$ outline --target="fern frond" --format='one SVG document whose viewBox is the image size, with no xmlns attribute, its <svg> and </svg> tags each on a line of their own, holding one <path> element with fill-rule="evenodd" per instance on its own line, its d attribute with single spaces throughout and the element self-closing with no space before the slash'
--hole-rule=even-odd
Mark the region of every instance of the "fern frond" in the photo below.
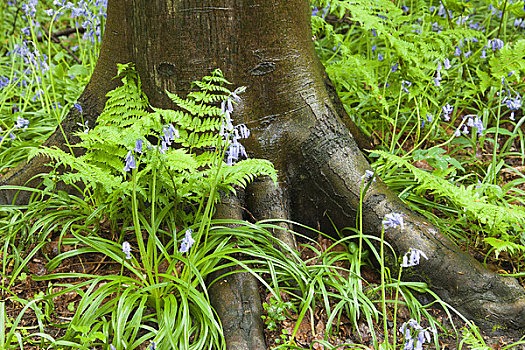
<svg viewBox="0 0 525 350">
<path fill-rule="evenodd" d="M 395 155 L 382 151 L 374 151 L 373 153 L 388 161 L 405 168 L 410 171 L 423 190 L 429 190 L 436 195 L 446 197 L 453 203 L 459 207 L 472 218 L 505 235 L 512 225 L 521 224 L 525 224 L 525 211 L 518 207 L 514 206 L 507 207 L 488 203 L 482 196 L 481 199 L 473 189 L 454 185 L 446 180 L 433 175 L 412 165 L 404 159 Z"/>
</svg>

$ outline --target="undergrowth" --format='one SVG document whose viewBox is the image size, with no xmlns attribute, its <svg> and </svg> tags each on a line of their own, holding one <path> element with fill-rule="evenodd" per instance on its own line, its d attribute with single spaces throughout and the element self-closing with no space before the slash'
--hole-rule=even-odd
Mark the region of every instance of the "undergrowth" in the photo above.
<svg viewBox="0 0 525 350">
<path fill-rule="evenodd" d="M 390 250 L 389 244 L 355 230 L 334 241 L 307 227 L 319 237 L 317 241 L 295 233 L 303 244 L 302 252 L 293 251 L 269 233 L 283 228 L 275 221 L 258 222 L 211 220 L 217 200 L 261 175 L 277 176 L 268 161 L 243 159 L 241 139 L 249 132 L 245 126 L 232 126 L 228 116 L 237 99 L 242 98 L 242 87 L 232 91 L 219 70 L 194 83 L 194 92 L 183 98 L 167 92 L 179 110 L 163 110 L 150 106 L 131 64 L 118 67 L 122 85 L 108 94 L 108 102 L 96 125 L 79 124 L 76 135 L 82 142 L 62 149 L 39 147 L 72 107 L 82 116 L 82 106 L 76 102 L 95 66 L 105 21 L 105 1 L 12 1 L 0 2 L 0 175 L 31 155 L 47 155 L 60 170 L 47 175 L 29 205 L 0 207 L 0 348 L 119 349 L 225 348 L 220 324 L 209 302 L 206 279 L 221 268 L 238 265 L 258 278 L 270 296 L 265 321 L 276 334 L 275 347 L 298 348 L 303 319 L 317 337 L 308 346 L 315 349 L 343 347 L 335 342 L 346 319 L 356 337 L 343 346 L 365 349 L 363 325 L 369 329 L 372 348 L 407 348 L 411 336 L 439 349 L 441 336 L 455 334 L 458 348 L 488 349 L 475 325 L 449 329 L 428 310 L 438 304 L 449 315 L 455 312 L 421 283 L 403 282 L 382 266 L 378 281 L 366 280 L 363 272 Z M 522 129 L 524 120 L 520 93 L 525 90 L 525 12 L 521 1 L 374 1 L 313 0 L 311 20 L 316 49 L 349 114 L 377 146 L 370 155 L 377 173 L 403 200 L 446 233 L 507 275 L 524 276 L 521 260 L 525 253 L 524 194 L 525 142 Z M 429 293 L 437 300 L 425 306 L 414 295 Z M 313 329 L 318 314 L 324 315 L 324 333 Z M 49 38 L 57 29 L 71 29 L 65 37 Z M 396 316 L 405 309 L 409 319 L 401 325 Z M 61 182 L 69 186 L 70 193 L 56 189 Z"/>
</svg>

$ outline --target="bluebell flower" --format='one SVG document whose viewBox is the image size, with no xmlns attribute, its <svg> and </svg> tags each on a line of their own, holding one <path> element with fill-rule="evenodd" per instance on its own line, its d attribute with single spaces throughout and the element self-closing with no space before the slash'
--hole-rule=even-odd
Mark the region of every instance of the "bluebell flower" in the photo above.
<svg viewBox="0 0 525 350">
<path fill-rule="evenodd" d="M 361 181 L 368 182 L 366 181 L 372 180 L 374 183 L 376 180 L 374 176 L 374 172 L 370 170 L 366 169 L 364 174 L 361 178 Z"/>
<path fill-rule="evenodd" d="M 408 13 L 410 11 L 409 7 L 403 5 L 402 7 L 401 5 L 401 8 L 404 13 Z"/>
<path fill-rule="evenodd" d="M 21 29 L 21 31 L 24 35 L 29 36 L 31 36 L 31 32 L 30 27 L 25 27 Z"/>
<path fill-rule="evenodd" d="M 181 244 L 179 251 L 181 253 L 187 253 L 192 246 L 195 242 L 195 241 L 192 236 L 192 231 L 191 229 L 187 229 L 185 232 L 185 236 L 182 241 Z"/>
<path fill-rule="evenodd" d="M 163 154 L 168 148 L 167 146 L 170 146 L 172 141 L 180 137 L 179 131 L 170 123 L 171 124 L 164 125 L 162 131 L 163 135 L 161 137 L 161 150 Z"/>
<path fill-rule="evenodd" d="M 125 255 L 126 253 L 126 259 L 130 260 L 131 259 L 132 259 L 131 251 L 131 247 L 129 243 L 129 242 L 126 241 L 122 243 L 122 251 Z"/>
<path fill-rule="evenodd" d="M 405 93 L 409 93 L 409 91 L 407 87 L 410 87 L 411 86 L 411 82 L 409 81 L 403 80 L 402 82 L 401 80 L 402 88 L 403 89 Z"/>
<path fill-rule="evenodd" d="M 487 58 L 486 51 L 486 49 L 483 49 L 481 53 L 481 54 L 480 58 L 485 59 Z"/>
<path fill-rule="evenodd" d="M 444 69 L 448 70 L 449 69 L 451 68 L 450 60 L 447 58 L 445 58 L 443 62 L 444 64 Z"/>
<path fill-rule="evenodd" d="M 403 257 L 402 263 L 400 266 L 404 268 L 415 266 L 419 264 L 421 256 L 428 260 L 428 258 L 423 251 L 413 248 L 409 248 L 409 250 Z"/>
<path fill-rule="evenodd" d="M 5 77 L 1 76 L 3 77 L 0 77 L 0 90 L 4 88 L 5 87 L 7 87 L 10 83 L 10 82 L 9 78 Z"/>
<path fill-rule="evenodd" d="M 74 106 L 79 112 L 81 115 L 83 112 L 82 106 L 78 103 L 75 103 Z"/>
<path fill-rule="evenodd" d="M 461 54 L 462 53 L 459 45 L 457 45 L 455 49 L 454 54 L 456 56 L 460 56 Z"/>
<path fill-rule="evenodd" d="M 138 153 L 142 153 L 143 140 L 139 138 L 139 139 L 136 140 L 134 151 Z"/>
<path fill-rule="evenodd" d="M 375 43 L 374 45 L 372 45 L 371 49 L 373 53 L 375 51 L 377 47 L 376 47 Z"/>
<path fill-rule="evenodd" d="M 376 29 L 371 29 L 372 36 L 376 37 L 377 36 L 377 32 Z"/>
<path fill-rule="evenodd" d="M 391 71 L 394 72 L 398 69 L 399 65 L 399 63 L 396 63 L 392 66 Z"/>
<path fill-rule="evenodd" d="M 510 110 L 511 110 L 511 114 L 510 119 L 514 121 L 514 113 L 522 107 L 522 99 L 520 94 L 518 93 L 515 98 L 510 97 L 510 91 L 509 93 L 509 97 L 505 97 L 503 101 Z"/>
<path fill-rule="evenodd" d="M 404 323 L 400 328 L 400 332 L 403 334 L 405 343 L 403 350 L 423 350 L 423 346 L 425 342 L 430 343 L 431 339 L 430 335 L 430 331 L 424 328 L 417 323 L 414 319 L 410 319 L 409 321 Z M 416 338 L 412 337 L 412 333 L 415 333 Z M 415 342 L 415 347 L 413 346 Z"/>
<path fill-rule="evenodd" d="M 383 55 L 380 53 L 378 53 L 378 60 L 381 61 L 384 59 Z"/>
<path fill-rule="evenodd" d="M 497 38 L 496 38 L 488 41 L 488 46 L 492 48 L 493 51 L 499 50 L 499 49 L 503 48 L 504 44 L 504 43 L 501 39 Z"/>
<path fill-rule="evenodd" d="M 156 350 L 156 344 L 153 340 L 150 345 L 149 344 L 148 349 L 152 350 Z"/>
<path fill-rule="evenodd" d="M 471 50 L 467 51 L 464 55 L 464 57 L 468 58 L 472 53 L 472 51 Z"/>
<path fill-rule="evenodd" d="M 453 107 L 448 103 L 442 108 L 444 120 L 445 121 L 447 122 L 450 121 L 450 115 L 453 111 Z"/>
<path fill-rule="evenodd" d="M 111 343 L 110 345 L 110 350 L 116 350 L 115 345 L 114 347 Z"/>
<path fill-rule="evenodd" d="M 18 115 L 16 122 L 14 126 L 14 129 L 21 129 L 26 130 L 29 124 L 29 120 L 23 118 L 19 116 Z"/>
<path fill-rule="evenodd" d="M 386 214 L 382 223 L 385 230 L 392 227 L 393 228 L 400 226 L 400 229 L 404 229 L 404 224 L 403 217 L 401 214 L 397 213 L 393 212 L 395 213 Z"/>
<path fill-rule="evenodd" d="M 475 116 L 472 127 L 473 127 L 477 128 L 477 132 L 480 136 L 486 128 L 484 127 L 482 119 L 479 116 Z"/>
<path fill-rule="evenodd" d="M 456 129 L 453 135 L 456 137 L 457 137 L 461 136 L 461 132 L 459 128 L 457 129 Z"/>
<path fill-rule="evenodd" d="M 127 172 L 131 170 L 132 169 L 137 169 L 136 164 L 132 151 L 130 150 L 127 154 L 125 158 L 125 161 L 126 163 L 124 168 L 123 171 Z"/>
</svg>

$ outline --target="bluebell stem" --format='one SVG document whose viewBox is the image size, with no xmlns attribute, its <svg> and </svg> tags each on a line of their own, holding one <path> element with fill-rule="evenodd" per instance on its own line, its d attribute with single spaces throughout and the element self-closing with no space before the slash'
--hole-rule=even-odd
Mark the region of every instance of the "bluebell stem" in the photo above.
<svg viewBox="0 0 525 350">
<path fill-rule="evenodd" d="M 126 163 L 124 168 L 123 171 L 127 172 L 131 170 L 132 169 L 137 169 L 136 164 L 132 151 L 130 150 L 127 154 L 125 160 Z"/>
<path fill-rule="evenodd" d="M 403 217 L 401 214 L 397 213 L 393 212 L 395 213 L 386 214 L 382 222 L 383 226 L 385 230 L 392 227 L 393 228 L 400 226 L 400 229 L 404 229 L 404 224 Z"/>
<path fill-rule="evenodd" d="M 185 236 L 182 241 L 181 244 L 179 251 L 181 253 L 185 253 L 189 251 L 189 250 L 195 242 L 195 241 L 192 237 L 192 231 L 191 229 L 187 229 L 185 232 Z"/>
<path fill-rule="evenodd" d="M 421 256 L 428 260 L 428 258 L 423 251 L 413 248 L 409 248 L 409 250 L 403 257 L 403 258 L 402 262 L 400 266 L 404 268 L 415 266 L 419 264 Z"/>
<path fill-rule="evenodd" d="M 122 251 L 125 255 L 126 253 L 126 259 L 132 259 L 131 252 L 131 247 L 129 243 L 129 242 L 126 241 L 122 243 Z"/>
</svg>

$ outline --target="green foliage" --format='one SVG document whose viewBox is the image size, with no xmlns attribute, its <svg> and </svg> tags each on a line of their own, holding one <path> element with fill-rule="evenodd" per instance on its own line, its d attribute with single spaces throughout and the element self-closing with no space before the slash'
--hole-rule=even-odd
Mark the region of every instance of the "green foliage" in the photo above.
<svg viewBox="0 0 525 350">
<path fill-rule="evenodd" d="M 136 191 L 144 202 L 152 199 L 154 189 L 156 200 L 165 206 L 174 200 L 182 209 L 196 206 L 210 196 L 212 187 L 233 192 L 235 186 L 244 187 L 257 176 L 268 175 L 276 182 L 276 173 L 271 163 L 265 160 L 251 159 L 242 160 L 232 165 L 227 165 L 222 159 L 229 142 L 219 132 L 224 122 L 224 115 L 216 105 L 230 97 L 231 93 L 224 85 L 228 84 L 218 69 L 195 84 L 200 90 L 192 92 L 185 98 L 169 93 L 167 94 L 181 110 L 167 110 L 151 107 L 154 112 L 149 112 L 148 100 L 140 90 L 140 79 L 130 65 L 120 65 L 118 75 L 123 84 L 107 94 L 108 100 L 95 128 L 75 134 L 82 140 L 74 148 L 85 150 L 84 154 L 76 156 L 57 148 L 42 148 L 33 153 L 49 157 L 55 167 L 63 166 L 70 171 L 64 174 L 53 174 L 53 178 L 70 185 L 81 182 L 85 189 L 84 194 L 95 197 L 95 202 L 100 203 L 115 201 Z M 163 149 L 165 134 L 173 124 L 177 130 L 172 141 L 179 147 Z M 126 158 L 131 154 L 134 158 L 137 169 L 132 169 L 133 181 L 129 181 L 129 176 L 125 170 Z M 140 152 L 135 149 L 137 140 L 142 140 L 144 144 Z M 218 201 L 218 193 L 209 200 Z"/>
<path fill-rule="evenodd" d="M 374 151 L 373 153 L 378 155 L 385 160 L 401 167 L 409 170 L 419 184 L 418 191 L 430 191 L 434 196 L 447 198 L 450 203 L 455 205 L 468 216 L 472 221 L 476 220 L 485 226 L 485 233 L 492 235 L 500 235 L 505 239 L 510 239 L 512 232 L 516 230 L 517 224 L 521 225 L 525 225 L 525 211 L 519 207 L 513 206 L 506 206 L 502 203 L 495 204 L 489 202 L 485 196 L 472 185 L 467 187 L 455 185 L 443 178 L 427 172 L 416 167 L 401 157 L 382 151 Z M 517 245 L 512 245 L 522 251 L 525 247 Z M 494 241 L 488 240 L 489 244 Z M 502 250 L 501 246 L 496 249 Z"/>
<path fill-rule="evenodd" d="M 267 316 L 263 315 L 262 317 L 264 321 L 267 328 L 272 331 L 277 329 L 277 324 L 285 320 L 286 318 L 285 314 L 288 309 L 292 308 L 292 304 L 289 302 L 284 302 L 273 297 L 270 297 L 270 303 L 263 302 L 263 309 L 267 312 Z"/>
</svg>

